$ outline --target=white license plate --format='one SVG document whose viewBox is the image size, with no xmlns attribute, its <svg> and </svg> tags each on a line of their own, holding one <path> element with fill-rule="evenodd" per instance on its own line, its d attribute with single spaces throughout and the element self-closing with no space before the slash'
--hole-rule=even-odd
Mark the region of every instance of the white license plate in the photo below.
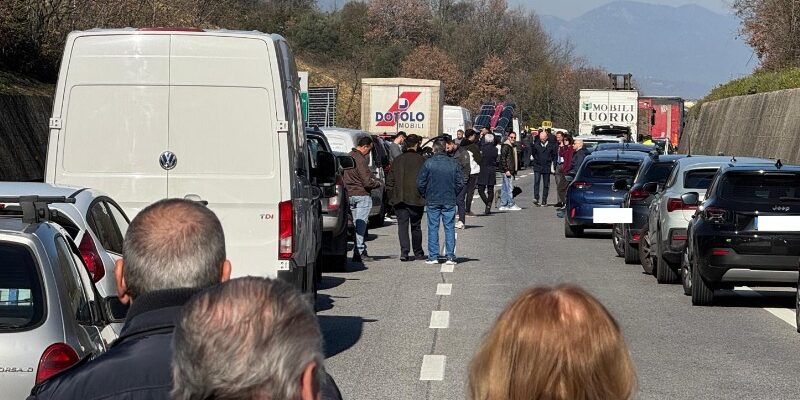
<svg viewBox="0 0 800 400">
<path fill-rule="evenodd" d="M 800 216 L 757 216 L 755 219 L 755 227 L 757 231 L 772 232 L 800 232 Z"/>
<path fill-rule="evenodd" d="M 628 224 L 632 223 L 632 208 L 593 208 L 593 223 L 600 224 Z"/>
</svg>

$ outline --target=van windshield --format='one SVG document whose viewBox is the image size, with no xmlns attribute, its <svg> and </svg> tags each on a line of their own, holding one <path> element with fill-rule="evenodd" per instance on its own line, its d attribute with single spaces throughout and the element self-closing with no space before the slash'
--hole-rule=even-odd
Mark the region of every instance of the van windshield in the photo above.
<svg viewBox="0 0 800 400">
<path fill-rule="evenodd" d="M 0 332 L 10 332 L 23 330 L 38 325 L 44 319 L 44 308 L 42 292 L 42 285 L 37 270 L 37 265 L 32 253 L 27 247 L 16 243 L 0 242 Z"/>
</svg>

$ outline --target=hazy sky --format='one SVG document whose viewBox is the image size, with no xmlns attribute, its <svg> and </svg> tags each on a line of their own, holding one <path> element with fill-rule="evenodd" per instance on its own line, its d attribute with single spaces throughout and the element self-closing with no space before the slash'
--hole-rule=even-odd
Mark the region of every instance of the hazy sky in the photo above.
<svg viewBox="0 0 800 400">
<path fill-rule="evenodd" d="M 516 5 L 519 4 L 532 8 L 540 15 L 551 15 L 566 19 L 570 19 L 579 16 L 584 13 L 603 4 L 609 3 L 615 0 L 509 0 L 509 3 Z M 698 4 L 719 13 L 730 13 L 729 5 L 732 0 L 637 0 L 651 3 L 678 6 L 686 4 Z"/>
</svg>

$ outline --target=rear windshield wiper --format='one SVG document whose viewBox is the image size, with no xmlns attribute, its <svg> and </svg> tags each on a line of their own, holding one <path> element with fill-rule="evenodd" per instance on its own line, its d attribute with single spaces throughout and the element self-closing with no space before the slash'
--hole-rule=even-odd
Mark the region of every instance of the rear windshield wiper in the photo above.
<svg viewBox="0 0 800 400">
<path fill-rule="evenodd" d="M 800 202 L 800 197 L 791 197 L 785 196 L 779 198 L 779 201 L 784 202 Z"/>
</svg>

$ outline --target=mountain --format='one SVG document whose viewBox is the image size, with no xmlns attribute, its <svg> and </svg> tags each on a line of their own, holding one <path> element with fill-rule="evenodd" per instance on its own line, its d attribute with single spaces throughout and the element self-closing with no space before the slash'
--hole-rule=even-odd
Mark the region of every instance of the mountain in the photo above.
<svg viewBox="0 0 800 400">
<path fill-rule="evenodd" d="M 752 72 L 756 62 L 753 52 L 743 41 L 736 38 L 739 22 L 733 15 L 719 14 L 697 5 L 688 5 L 676 7 L 628 1 L 618 1 L 601 6 L 569 21 L 550 16 L 542 16 L 542 24 L 555 39 L 568 39 L 575 47 L 576 54 L 586 59 L 589 64 L 601 66 L 614 73 L 632 73 L 640 86 L 640 92 L 647 95 L 673 95 L 691 99 L 701 98 L 717 85 Z"/>
</svg>

